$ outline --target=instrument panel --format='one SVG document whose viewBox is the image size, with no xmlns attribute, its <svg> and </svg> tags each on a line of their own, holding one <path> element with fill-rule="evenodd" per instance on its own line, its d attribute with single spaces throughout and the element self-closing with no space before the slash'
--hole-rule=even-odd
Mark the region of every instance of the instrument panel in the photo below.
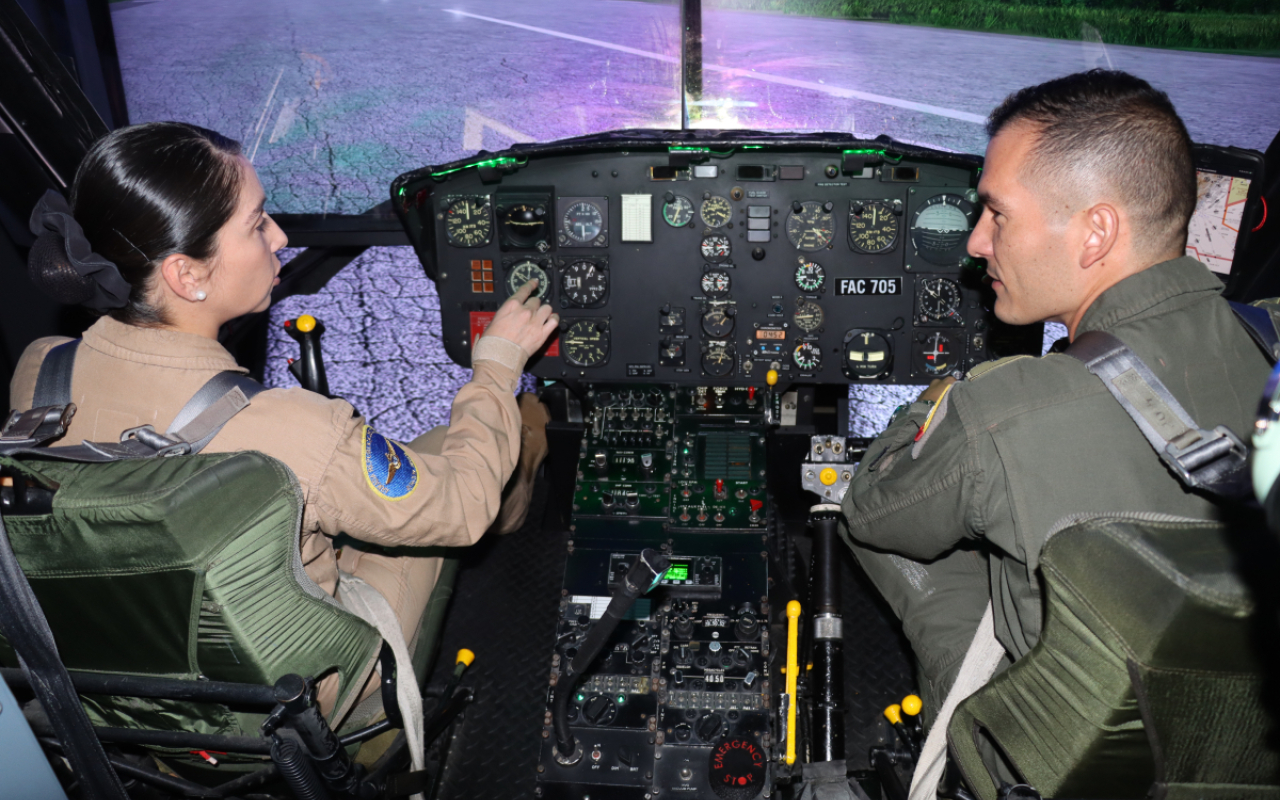
<svg viewBox="0 0 1280 800">
<path fill-rule="evenodd" d="M 976 188 L 981 159 L 879 140 L 865 141 L 837 135 L 716 133 L 668 131 L 634 131 L 516 148 L 502 153 L 408 173 L 393 183 L 393 201 L 428 273 L 438 284 L 446 350 L 459 364 L 470 364 L 470 349 L 501 302 L 531 278 L 539 280 L 537 294 L 561 315 L 561 330 L 527 368 L 538 377 L 581 383 L 651 382 L 758 387 L 774 369 L 781 383 L 920 382 L 962 372 L 993 356 L 981 269 L 966 253 L 968 237 L 980 214 Z"/>
</svg>

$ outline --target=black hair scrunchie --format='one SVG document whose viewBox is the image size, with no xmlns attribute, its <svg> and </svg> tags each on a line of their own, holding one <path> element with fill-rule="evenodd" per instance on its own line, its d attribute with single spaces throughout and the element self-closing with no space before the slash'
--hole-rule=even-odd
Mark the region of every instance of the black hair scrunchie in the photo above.
<svg viewBox="0 0 1280 800">
<path fill-rule="evenodd" d="M 38 237 L 28 257 L 28 271 L 33 282 L 60 302 L 81 304 L 102 313 L 127 305 L 132 289 L 113 262 L 94 252 L 81 227 L 73 217 L 66 200 L 57 191 L 48 190 L 35 207 L 29 220 L 29 229 Z"/>
</svg>

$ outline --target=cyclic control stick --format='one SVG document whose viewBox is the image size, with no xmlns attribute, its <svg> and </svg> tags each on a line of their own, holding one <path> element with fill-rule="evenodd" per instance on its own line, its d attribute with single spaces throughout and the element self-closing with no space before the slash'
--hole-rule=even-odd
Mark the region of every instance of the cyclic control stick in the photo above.
<svg viewBox="0 0 1280 800">
<path fill-rule="evenodd" d="M 820 504 L 810 508 L 810 521 L 814 534 L 812 555 L 811 582 L 813 622 L 814 761 L 839 761 L 845 759 L 845 732 L 843 722 L 844 700 L 844 677 L 841 599 L 839 579 L 839 551 L 837 527 L 841 512 L 840 505 Z"/>
<path fill-rule="evenodd" d="M 299 359 L 290 361 L 289 368 L 303 388 L 331 398 L 320 346 L 320 338 L 325 330 L 323 323 L 311 315 L 303 314 L 296 319 L 286 320 L 284 326 L 286 333 L 298 343 L 301 351 Z"/>
<path fill-rule="evenodd" d="M 670 565 L 668 557 L 650 548 L 644 548 L 625 575 L 614 587 L 611 600 L 601 618 L 591 627 L 584 642 L 558 681 L 555 689 L 554 722 L 557 761 L 564 766 L 570 766 L 581 760 L 581 750 L 570 729 L 568 719 L 568 705 L 578 680 L 599 655 L 607 641 L 638 598 L 656 586 Z"/>
</svg>

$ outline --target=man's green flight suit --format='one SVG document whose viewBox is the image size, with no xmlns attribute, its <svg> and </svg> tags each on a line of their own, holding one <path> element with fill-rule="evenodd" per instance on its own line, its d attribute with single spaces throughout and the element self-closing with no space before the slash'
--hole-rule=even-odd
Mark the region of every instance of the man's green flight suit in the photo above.
<svg viewBox="0 0 1280 800">
<path fill-rule="evenodd" d="M 1153 511 L 1204 519 L 1215 519 L 1217 507 L 1203 496 L 1188 491 L 1164 465 L 1125 410 L 1080 361 L 1064 354 L 1021 356 L 980 365 L 948 391 L 925 428 L 930 406 L 917 402 L 900 414 L 868 450 L 842 504 L 849 526 L 842 530 L 859 562 L 899 616 L 919 661 L 927 708 L 934 712 L 950 687 L 988 601 L 993 601 L 995 633 L 1013 661 L 1027 654 L 1038 639 L 1043 615 L 1037 564 L 1047 533 L 1062 517 L 1079 512 Z M 1122 340 L 1146 363 L 1203 429 L 1223 424 L 1247 438 L 1271 365 L 1221 296 L 1221 281 L 1195 259 L 1184 257 L 1158 264 L 1106 290 L 1085 313 L 1077 331 L 1105 330 Z"/>
</svg>

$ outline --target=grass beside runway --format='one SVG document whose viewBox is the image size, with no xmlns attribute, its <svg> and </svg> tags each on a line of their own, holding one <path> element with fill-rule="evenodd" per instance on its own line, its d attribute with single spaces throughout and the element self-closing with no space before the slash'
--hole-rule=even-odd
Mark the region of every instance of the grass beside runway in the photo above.
<svg viewBox="0 0 1280 800">
<path fill-rule="evenodd" d="M 879 21 L 974 31 L 1018 34 L 1070 40 L 1082 40 L 1088 28 L 1095 29 L 1105 43 L 1280 57 L 1280 13 L 1226 13 L 1208 8 L 1193 13 L 1161 10 L 1157 7 L 1132 8 L 1157 3 L 1127 2 L 1125 7 L 1103 7 L 1105 0 L 1087 5 L 1066 0 L 1047 0 L 1018 3 L 994 0 L 707 0 L 705 6 L 730 10 L 760 11 L 810 16 Z M 1250 3 L 1218 0 L 1216 7 L 1233 11 L 1248 10 Z M 1185 9 L 1194 3 L 1185 1 L 1175 4 Z"/>
</svg>

